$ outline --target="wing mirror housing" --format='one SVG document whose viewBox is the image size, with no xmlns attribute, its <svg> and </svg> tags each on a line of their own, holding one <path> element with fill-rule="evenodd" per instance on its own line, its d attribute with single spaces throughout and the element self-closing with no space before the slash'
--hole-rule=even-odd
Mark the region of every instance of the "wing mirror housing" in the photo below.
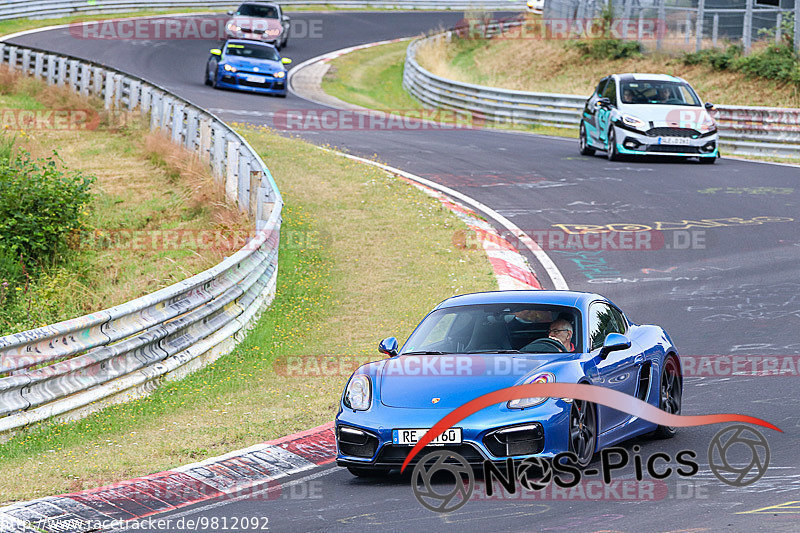
<svg viewBox="0 0 800 533">
<path fill-rule="evenodd" d="M 705 109 L 709 111 L 715 108 L 714 104 L 710 102 L 706 102 L 704 105 Z"/>
<path fill-rule="evenodd" d="M 631 340 L 624 335 L 617 333 L 609 333 L 605 339 L 599 355 L 601 359 L 605 359 L 611 352 L 627 349 L 631 347 Z"/>
<path fill-rule="evenodd" d="M 598 99 L 598 105 L 605 108 L 608 108 L 612 106 L 611 100 L 607 97 L 602 97 Z"/>
<path fill-rule="evenodd" d="M 215 56 L 221 56 L 222 54 L 222 50 L 220 49 L 214 49 L 210 50 L 210 53 Z"/>
<path fill-rule="evenodd" d="M 390 337 L 381 341 L 378 348 L 380 352 L 389 356 L 390 357 L 396 357 L 398 354 L 398 340 L 394 337 Z"/>
<path fill-rule="evenodd" d="M 236 13 L 232 10 L 228 10 L 230 11 L 227 11 L 227 15 L 232 16 L 236 15 L 234 14 Z"/>
<path fill-rule="evenodd" d="M 291 64 L 293 60 L 287 57 L 283 57 L 281 60 L 281 63 L 285 65 Z"/>
</svg>

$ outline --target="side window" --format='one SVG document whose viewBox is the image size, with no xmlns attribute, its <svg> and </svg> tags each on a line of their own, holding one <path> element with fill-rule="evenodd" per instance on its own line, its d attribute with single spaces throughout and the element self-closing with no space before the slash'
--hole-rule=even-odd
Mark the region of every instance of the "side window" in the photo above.
<svg viewBox="0 0 800 533">
<path fill-rule="evenodd" d="M 612 105 L 617 106 L 617 94 L 616 83 L 614 79 L 610 78 L 608 82 L 603 91 L 602 96 L 610 99 Z"/>
<path fill-rule="evenodd" d="M 609 333 L 624 333 L 625 329 L 625 324 L 624 319 L 621 314 L 617 310 L 606 304 L 601 302 L 592 303 L 589 310 L 589 329 L 591 348 L 593 350 L 602 347 L 604 340 Z"/>
<path fill-rule="evenodd" d="M 602 95 L 605 85 L 608 80 L 608 78 L 603 78 L 598 84 L 595 93 L 598 95 Z"/>
<path fill-rule="evenodd" d="M 611 306 L 611 312 L 613 316 L 616 326 L 613 332 L 624 334 L 627 332 L 627 323 L 625 318 L 621 312 L 617 309 Z"/>
</svg>

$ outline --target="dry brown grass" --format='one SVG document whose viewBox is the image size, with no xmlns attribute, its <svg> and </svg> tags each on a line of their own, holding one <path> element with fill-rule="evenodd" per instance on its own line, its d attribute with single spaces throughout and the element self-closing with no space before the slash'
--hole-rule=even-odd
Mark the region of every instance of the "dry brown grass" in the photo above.
<svg viewBox="0 0 800 533">
<path fill-rule="evenodd" d="M 519 90 L 585 95 L 590 94 L 599 79 L 611 73 L 628 72 L 666 73 L 682 77 L 691 83 L 706 101 L 732 105 L 755 105 L 789 107 L 800 107 L 800 91 L 797 86 L 763 79 L 749 78 L 738 72 L 716 71 L 704 65 L 686 66 L 677 58 L 666 53 L 647 54 L 642 57 L 618 60 L 586 60 L 577 50 L 567 47 L 564 41 L 529 39 L 497 39 L 488 41 L 460 43 L 438 40 L 421 47 L 418 56 L 421 65 L 438 75 L 467 82 Z"/>
</svg>

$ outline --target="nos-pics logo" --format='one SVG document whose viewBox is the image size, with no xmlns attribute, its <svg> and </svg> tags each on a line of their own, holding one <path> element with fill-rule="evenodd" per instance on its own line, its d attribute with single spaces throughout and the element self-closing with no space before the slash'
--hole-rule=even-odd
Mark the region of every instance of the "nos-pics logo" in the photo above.
<svg viewBox="0 0 800 533">
<path fill-rule="evenodd" d="M 411 478 L 412 489 L 417 500 L 426 508 L 435 512 L 446 513 L 454 511 L 465 505 L 472 496 L 475 486 L 475 475 L 472 467 L 462 455 L 442 448 L 427 454 L 418 461 L 413 470 Z M 758 430 L 743 424 L 728 426 L 714 435 L 708 449 L 708 463 L 713 474 L 723 483 L 737 487 L 742 487 L 755 483 L 765 474 L 769 466 L 770 452 L 766 438 Z M 522 476 L 518 481 L 527 490 L 543 490 L 552 480 L 552 470 L 546 459 L 530 458 L 525 461 L 536 461 L 536 471 L 543 473 L 539 480 L 528 479 L 527 472 L 517 473 Z"/>
</svg>

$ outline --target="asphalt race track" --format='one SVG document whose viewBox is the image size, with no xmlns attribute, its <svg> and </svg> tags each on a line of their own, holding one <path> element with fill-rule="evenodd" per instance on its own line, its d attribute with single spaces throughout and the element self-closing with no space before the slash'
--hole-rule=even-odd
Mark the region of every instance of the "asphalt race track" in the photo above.
<svg viewBox="0 0 800 533">
<path fill-rule="evenodd" d="M 547 251 L 572 289 L 599 292 L 613 299 L 636 323 L 656 323 L 668 330 L 683 356 L 788 356 L 800 354 L 800 180 L 798 168 L 725 159 L 710 167 L 692 162 L 637 161 L 611 162 L 602 157 L 579 157 L 577 141 L 484 130 L 429 130 L 417 131 L 299 131 L 312 142 L 336 146 L 358 155 L 378 154 L 382 161 L 465 193 L 498 211 L 531 235 L 566 225 L 573 232 L 581 231 L 575 225 L 611 225 L 612 231 L 643 225 L 664 231 L 652 233 L 655 250 Z M 601 499 L 538 498 L 474 501 L 451 514 L 435 514 L 418 504 L 405 477 L 393 476 L 381 481 L 358 479 L 336 466 L 321 467 L 287 484 L 279 498 L 259 497 L 205 504 L 176 513 L 173 517 L 268 517 L 271 531 L 375 530 L 390 531 L 480 530 L 485 531 L 799 531 L 797 508 L 749 513 L 745 512 L 800 500 L 800 469 L 796 455 L 800 436 L 798 376 L 726 376 L 724 370 L 707 368 L 705 376 L 685 378 L 683 414 L 737 413 L 761 417 L 783 429 L 783 434 L 764 429 L 772 455 L 766 475 L 753 485 L 736 489 L 717 480 L 707 467 L 707 448 L 719 425 L 683 429 L 669 442 L 642 438 L 625 446 L 640 445 L 642 457 L 662 450 L 674 458 L 679 450 L 695 450 L 701 466 L 699 475 L 686 479 L 666 478 L 666 491 L 651 499 L 627 499 L 612 493 Z M 148 79 L 232 121 L 271 125 L 274 111 L 319 108 L 292 94 L 283 99 L 212 90 L 201 81 L 209 51 L 216 42 L 196 40 L 150 41 L 82 40 L 61 29 L 16 38 L 15 42 L 97 61 Z M 298 63 L 321 54 L 357 44 L 408 36 L 457 22 L 459 13 L 303 13 L 292 14 L 294 24 L 321 20 L 321 38 L 293 38 L 284 53 Z M 540 266 L 530 257 L 544 286 L 552 284 Z M 375 331 L 376 341 L 395 332 Z"/>
</svg>

